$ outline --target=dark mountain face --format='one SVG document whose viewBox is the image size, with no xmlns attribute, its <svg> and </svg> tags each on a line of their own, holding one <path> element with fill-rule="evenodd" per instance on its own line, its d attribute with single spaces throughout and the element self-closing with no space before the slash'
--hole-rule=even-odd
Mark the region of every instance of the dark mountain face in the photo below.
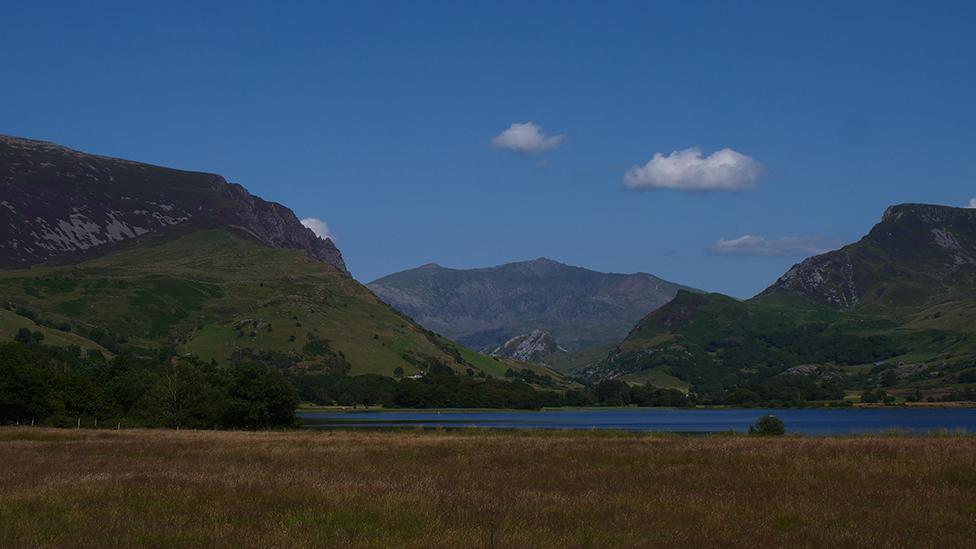
<svg viewBox="0 0 976 549">
<path fill-rule="evenodd" d="M 917 301 L 938 288 L 972 284 L 976 266 L 976 210 L 932 205 L 906 204 L 888 208 L 881 221 L 861 240 L 840 250 L 809 258 L 792 268 L 761 294 L 799 293 L 816 302 L 840 308 L 852 308 L 864 301 L 898 304 Z"/>
<path fill-rule="evenodd" d="M 884 387 L 903 396 L 921 394 L 937 398 L 950 394 L 966 379 L 976 379 L 976 253 L 976 210 L 910 204 L 890 207 L 879 223 L 858 243 L 802 261 L 761 294 L 745 302 L 716 294 L 698 295 L 682 292 L 672 301 L 645 317 L 607 357 L 584 371 L 591 378 L 620 378 L 632 380 L 675 378 L 689 384 L 692 390 L 746 403 L 731 394 L 746 385 L 753 388 L 739 395 L 743 399 L 756 398 L 762 387 L 790 387 L 781 398 L 811 398 L 815 395 L 851 393 Z"/>
<path fill-rule="evenodd" d="M 252 196 L 240 185 L 230 184 L 218 175 L 177 170 L 83 153 L 46 142 L 0 136 L 0 269 L 23 268 L 43 263 L 64 264 L 105 254 L 138 238 L 180 230 L 227 228 L 237 230 L 260 243 L 277 248 L 303 250 L 309 257 L 328 263 L 346 273 L 346 268 L 340 253 L 331 240 L 322 240 L 304 226 L 287 207 Z"/>
<path fill-rule="evenodd" d="M 671 299 L 681 286 L 647 274 L 607 274 L 570 266 L 546 258 L 488 268 L 465 270 L 450 269 L 431 264 L 385 277 L 368 285 L 380 298 L 426 327 L 473 347 L 489 350 L 502 345 L 512 337 L 538 330 L 546 331 L 569 350 L 576 350 L 619 341 L 639 318 Z"/>
</svg>

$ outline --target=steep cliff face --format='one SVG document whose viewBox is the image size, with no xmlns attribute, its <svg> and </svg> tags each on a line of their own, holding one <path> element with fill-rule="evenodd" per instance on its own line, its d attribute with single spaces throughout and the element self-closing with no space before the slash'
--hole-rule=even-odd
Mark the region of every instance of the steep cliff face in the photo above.
<svg viewBox="0 0 976 549">
<path fill-rule="evenodd" d="M 345 273 L 346 268 L 339 251 L 331 241 L 321 239 L 304 226 L 288 208 L 253 196 L 239 185 L 228 183 L 218 175 L 177 170 L 83 153 L 48 142 L 0 136 L 0 269 L 24 268 L 43 263 L 62 264 L 102 255 L 138 238 L 182 229 L 233 228 L 268 246 L 279 248 L 302 250 L 310 257 L 330 264 Z"/>
<path fill-rule="evenodd" d="M 225 214 L 225 220 L 231 226 L 242 229 L 264 244 L 277 248 L 303 250 L 311 257 L 335 266 L 344 272 L 348 272 L 341 254 L 331 239 L 322 239 L 302 224 L 290 209 L 277 203 L 267 201 L 252 195 L 241 185 L 225 183 L 223 190 L 231 199 L 231 204 Z"/>
<path fill-rule="evenodd" d="M 852 308 L 865 301 L 880 301 L 898 304 L 917 301 L 926 291 L 971 284 L 976 270 L 976 210 L 933 205 L 906 204 L 888 207 L 879 223 L 861 240 L 842 249 L 806 259 L 792 268 L 760 295 L 799 293 L 819 303 L 839 308 Z"/>
</svg>

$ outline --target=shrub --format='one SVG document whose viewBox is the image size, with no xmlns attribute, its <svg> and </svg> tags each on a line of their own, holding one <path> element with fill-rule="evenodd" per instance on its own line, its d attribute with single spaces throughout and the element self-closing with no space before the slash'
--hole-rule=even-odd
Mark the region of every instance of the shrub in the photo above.
<svg viewBox="0 0 976 549">
<path fill-rule="evenodd" d="M 777 417 L 773 415 L 766 415 L 759 418 L 756 423 L 749 427 L 748 431 L 750 435 L 761 436 L 781 436 L 785 434 L 785 424 Z"/>
<path fill-rule="evenodd" d="M 39 344 L 43 342 L 44 338 L 44 334 L 39 331 L 32 332 L 26 328 L 21 328 L 14 337 L 15 342 L 26 344 Z"/>
</svg>

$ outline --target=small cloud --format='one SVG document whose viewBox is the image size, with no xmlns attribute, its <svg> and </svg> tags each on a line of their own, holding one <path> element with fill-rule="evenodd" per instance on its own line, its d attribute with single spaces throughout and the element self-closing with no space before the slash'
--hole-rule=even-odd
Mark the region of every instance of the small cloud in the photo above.
<svg viewBox="0 0 976 549">
<path fill-rule="evenodd" d="M 508 128 L 493 138 L 490 143 L 493 148 L 508 150 L 523 154 L 532 155 L 556 149 L 565 141 L 567 135 L 561 134 L 550 136 L 544 134 L 538 126 L 530 121 L 525 123 L 514 123 Z"/>
<path fill-rule="evenodd" d="M 839 248 L 839 244 L 833 240 L 820 236 L 783 237 L 776 239 L 768 239 L 761 236 L 746 235 L 733 239 L 720 239 L 710 248 L 712 252 L 725 255 L 758 256 L 770 257 L 777 256 L 805 256 L 819 254 Z"/>
<path fill-rule="evenodd" d="M 972 198 L 969 202 L 967 208 L 976 208 L 976 198 Z"/>
<path fill-rule="evenodd" d="M 301 219 L 301 224 L 312 231 L 317 236 L 322 239 L 326 239 L 335 241 L 335 237 L 331 232 L 326 222 L 320 219 L 313 217 Z"/>
<path fill-rule="evenodd" d="M 738 191 L 754 187 L 757 180 L 764 170 L 763 165 L 749 157 L 726 147 L 704 157 L 701 148 L 693 147 L 679 151 L 674 151 L 667 156 L 657 152 L 646 165 L 633 167 L 625 174 L 624 181 L 626 186 L 633 189 L 673 189 L 685 191 Z"/>
</svg>

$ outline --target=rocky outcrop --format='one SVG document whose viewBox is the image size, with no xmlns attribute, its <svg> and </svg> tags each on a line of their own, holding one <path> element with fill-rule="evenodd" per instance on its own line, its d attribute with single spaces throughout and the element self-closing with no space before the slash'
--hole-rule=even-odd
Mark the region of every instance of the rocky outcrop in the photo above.
<svg viewBox="0 0 976 549">
<path fill-rule="evenodd" d="M 228 225 L 242 229 L 264 244 L 277 248 L 304 250 L 310 257 L 333 265 L 344 272 L 347 271 L 343 258 L 331 239 L 322 239 L 302 224 L 295 214 L 288 208 L 280 204 L 266 201 L 250 194 L 242 185 L 225 183 L 224 191 L 231 199 L 233 204 L 227 211 L 227 220 Z"/>
<path fill-rule="evenodd" d="M 559 346 L 550 333 L 540 330 L 533 330 L 532 332 L 514 337 L 492 351 L 491 356 L 507 359 L 544 364 L 547 358 L 554 354 L 568 352 Z"/>
<path fill-rule="evenodd" d="M 43 263 L 65 264 L 100 255 L 145 236 L 162 234 L 185 228 L 220 227 L 233 228 L 268 246 L 305 251 L 311 258 L 328 263 L 345 273 L 346 269 L 340 253 L 331 240 L 323 240 L 301 224 L 292 211 L 282 205 L 266 201 L 250 194 L 242 186 L 228 183 L 218 175 L 177 170 L 119 159 L 87 154 L 47 142 L 0 136 L 0 269 L 24 268 Z"/>
<path fill-rule="evenodd" d="M 855 278 L 856 266 L 849 253 L 840 251 L 809 258 L 794 266 L 762 294 L 769 294 L 785 291 L 800 293 L 818 302 L 841 308 L 847 308 L 856 306 L 864 288 L 859 287 Z"/>
</svg>

